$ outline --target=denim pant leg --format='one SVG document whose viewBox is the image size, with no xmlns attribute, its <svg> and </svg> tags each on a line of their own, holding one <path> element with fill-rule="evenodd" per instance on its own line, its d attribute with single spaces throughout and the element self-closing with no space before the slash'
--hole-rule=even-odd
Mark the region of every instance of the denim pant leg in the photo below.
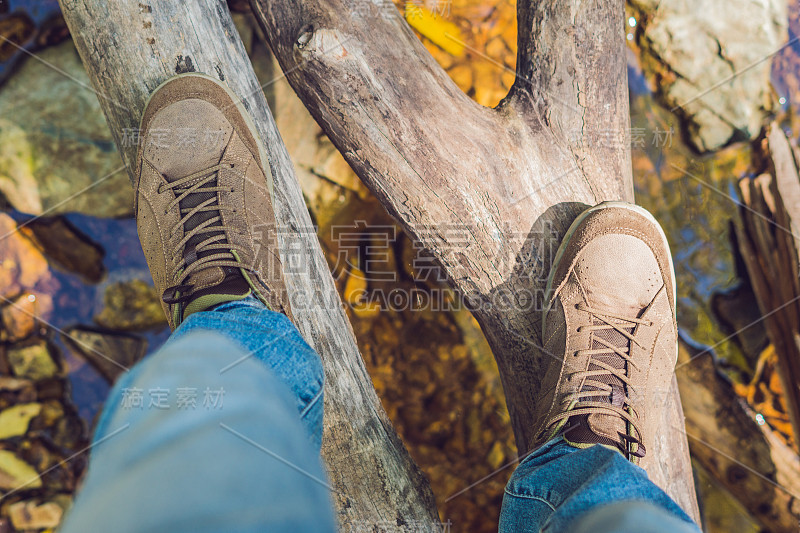
<svg viewBox="0 0 800 533">
<path fill-rule="evenodd" d="M 284 316 L 268 310 L 254 300 L 221 305 L 214 310 L 190 315 L 165 346 L 122 376 L 110 393 L 96 430 L 87 477 L 61 529 L 62 533 L 84 533 L 93 531 L 197 533 L 226 532 L 331 532 L 335 531 L 328 484 L 319 456 L 322 413 L 322 369 L 318 357 Z"/>
<path fill-rule="evenodd" d="M 216 331 L 238 344 L 247 353 L 240 358 L 231 362 L 223 369 L 223 373 L 231 372 L 246 359 L 258 360 L 273 373 L 277 379 L 289 387 L 302 423 L 318 452 L 321 445 L 323 417 L 323 385 L 324 375 L 321 361 L 318 355 L 304 340 L 297 329 L 285 315 L 271 311 L 252 296 L 244 300 L 220 305 L 211 310 L 190 315 L 173 334 L 167 342 L 166 346 L 195 331 Z"/>
<path fill-rule="evenodd" d="M 617 451 L 597 445 L 582 450 L 569 445 L 561 437 L 557 437 L 526 457 L 516 469 L 505 490 L 499 526 L 499 533 L 550 531 L 554 532 L 621 533 L 633 532 L 664 533 L 699 533 L 699 529 L 679 506 L 662 490 L 650 481 L 645 471 L 627 460 Z"/>
</svg>

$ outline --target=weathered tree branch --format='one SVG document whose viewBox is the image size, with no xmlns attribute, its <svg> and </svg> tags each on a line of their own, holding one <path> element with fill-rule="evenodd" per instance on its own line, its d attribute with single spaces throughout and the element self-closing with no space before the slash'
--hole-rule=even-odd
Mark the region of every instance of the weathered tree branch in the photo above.
<svg viewBox="0 0 800 533">
<path fill-rule="evenodd" d="M 696 348 L 681 341 L 677 377 L 686 410 L 686 429 L 693 457 L 743 504 L 748 511 L 770 531 L 790 533 L 796 531 L 800 513 L 800 458 L 787 446 L 778 439 L 767 426 L 760 426 L 742 400 L 734 391 L 730 383 L 716 371 L 711 351 Z"/>
<path fill-rule="evenodd" d="M 409 456 L 386 417 L 367 374 L 323 256 L 290 161 L 225 3 L 215 0 L 140 2 L 109 2 L 101 0 L 61 0 L 63 14 L 97 93 L 132 180 L 137 142 L 124 143 L 136 129 L 148 95 L 164 80 L 181 71 L 200 71 L 223 79 L 239 96 L 253 116 L 266 145 L 275 185 L 277 216 L 282 250 L 292 250 L 292 259 L 283 263 L 296 265 L 286 273 L 295 320 L 302 333 L 323 357 L 326 374 L 326 415 L 323 451 L 332 483 L 337 492 L 333 495 L 342 525 L 360 524 L 371 529 L 378 524 L 430 523 L 438 519 L 429 485 Z"/>
<path fill-rule="evenodd" d="M 735 226 L 741 251 L 769 338 L 775 348 L 790 421 L 794 432 L 796 452 L 800 433 L 800 281 L 798 267 L 800 256 L 800 175 L 791 145 L 780 127 L 773 123 L 767 137 L 770 165 L 769 172 L 754 179 L 744 178 L 739 184 L 744 206 L 740 209 L 741 219 Z"/>
<path fill-rule="evenodd" d="M 394 9 L 381 9 L 378 3 L 337 0 L 251 0 L 253 10 L 292 87 L 353 169 L 403 227 L 438 259 L 453 285 L 475 309 L 475 314 L 492 346 L 499 368 L 520 453 L 530 449 L 540 378 L 551 357 L 540 349 L 538 309 L 552 256 L 563 233 L 580 210 L 605 199 L 633 199 L 627 130 L 629 121 L 622 1 L 518 1 L 519 43 L 517 79 L 508 97 L 494 109 L 483 108 L 468 98 L 446 75 Z M 698 515 L 685 435 L 670 429 L 684 424 L 674 380 L 660 431 L 643 466 L 683 507 Z"/>
<path fill-rule="evenodd" d="M 538 120 L 561 142 L 565 143 L 572 158 L 587 181 L 591 192 L 600 197 L 633 199 L 633 191 L 630 159 L 629 114 L 625 48 L 622 28 L 624 13 L 621 2 L 605 0 L 585 2 L 565 2 L 522 0 L 517 3 L 518 28 L 517 78 L 508 98 L 520 116 L 536 131 Z M 553 142 L 547 135 L 540 142 Z M 538 174 L 534 177 L 544 181 Z"/>
</svg>

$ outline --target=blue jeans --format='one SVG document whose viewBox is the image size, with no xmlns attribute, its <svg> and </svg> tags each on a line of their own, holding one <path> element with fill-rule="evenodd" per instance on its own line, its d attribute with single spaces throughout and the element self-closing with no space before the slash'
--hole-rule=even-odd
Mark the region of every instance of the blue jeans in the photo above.
<svg viewBox="0 0 800 533">
<path fill-rule="evenodd" d="M 335 532 L 328 482 L 319 457 L 322 429 L 323 401 L 323 372 L 320 359 L 285 316 L 268 310 L 253 298 L 189 315 L 164 346 L 123 375 L 112 389 L 97 425 L 87 477 L 61 529 L 63 533 L 126 532 L 170 533 Z"/>
<path fill-rule="evenodd" d="M 662 490 L 650 481 L 645 471 L 627 460 L 618 451 L 599 445 L 581 449 L 569 445 L 559 435 L 526 457 L 515 470 L 505 489 L 499 527 L 499 533 L 583 531 L 590 533 L 685 533 L 699 533 L 699 529 L 679 506 Z"/>
<path fill-rule="evenodd" d="M 250 298 L 191 315 L 175 332 L 165 346 L 121 377 L 112 390 L 97 425 L 87 477 L 61 529 L 62 533 L 85 533 L 94 531 L 195 533 L 228 532 L 329 532 L 335 530 L 327 479 L 319 458 L 323 409 L 323 370 L 319 358 L 288 319 Z M 666 533 L 698 531 L 681 509 L 647 479 L 646 474 L 614 451 L 598 446 L 580 451 L 573 448 L 556 439 L 525 459 L 516 470 L 506 489 L 499 531 L 558 531 Z"/>
</svg>

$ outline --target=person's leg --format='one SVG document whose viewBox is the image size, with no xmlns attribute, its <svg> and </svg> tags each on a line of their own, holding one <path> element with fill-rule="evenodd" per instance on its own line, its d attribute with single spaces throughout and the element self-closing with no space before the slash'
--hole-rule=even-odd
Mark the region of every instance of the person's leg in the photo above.
<svg viewBox="0 0 800 533">
<path fill-rule="evenodd" d="M 115 384 L 98 423 L 87 478 L 61 529 L 62 533 L 83 533 L 88 531 L 143 532 L 260 532 L 335 531 L 326 478 L 319 458 L 322 412 L 323 373 L 317 354 L 307 345 L 289 320 L 252 299 L 229 303 L 189 316 L 164 347 L 138 364 Z"/>
<path fill-rule="evenodd" d="M 297 329 L 284 314 L 271 311 L 252 296 L 244 300 L 221 304 L 211 310 L 189 316 L 171 336 L 166 346 L 198 331 L 217 331 L 240 345 L 247 353 L 241 358 L 232 362 L 221 370 L 222 375 L 231 372 L 246 359 L 257 360 L 267 367 L 290 391 L 304 428 L 315 448 L 319 452 L 322 434 L 323 408 L 323 371 L 319 356 L 304 340 Z"/>
<path fill-rule="evenodd" d="M 697 533 L 700 531 L 695 524 L 686 522 L 673 514 L 647 502 L 635 501 L 627 501 L 607 505 L 593 512 L 589 513 L 576 524 L 573 533 Z"/>
<path fill-rule="evenodd" d="M 568 444 L 562 437 L 557 437 L 526 457 L 516 469 L 505 490 L 499 526 L 500 533 L 549 531 L 558 532 L 585 531 L 589 533 L 625 533 L 629 532 L 678 533 L 699 533 L 698 529 L 682 509 L 662 490 L 650 481 L 645 471 L 629 461 L 618 451 L 599 445 L 581 449 Z"/>
<path fill-rule="evenodd" d="M 558 250 L 548 280 L 542 323 L 543 352 L 552 362 L 541 377 L 536 399 L 539 410 L 532 422 L 535 451 L 522 461 L 506 487 L 500 521 L 500 532 L 572 531 L 589 528 L 594 533 L 623 533 L 638 521 L 638 531 L 699 531 L 687 514 L 636 465 L 652 449 L 662 410 L 657 400 L 669 392 L 677 356 L 677 338 L 675 284 L 669 247 L 663 231 L 651 215 L 637 206 L 611 201 L 587 210 L 573 222 Z"/>
<path fill-rule="evenodd" d="M 68 533 L 95 531 L 180 532 L 333 531 L 333 521 L 327 486 L 319 457 L 321 436 L 323 375 L 320 361 L 289 320 L 290 310 L 282 272 L 272 200 L 271 173 L 266 151 L 251 118 L 230 88 L 213 77 L 189 72 L 172 78 L 154 90 L 142 115 L 134 192 L 137 227 L 142 247 L 170 327 L 177 330 L 165 346 L 124 375 L 113 389 L 98 424 L 87 477 L 62 530 Z"/>
</svg>

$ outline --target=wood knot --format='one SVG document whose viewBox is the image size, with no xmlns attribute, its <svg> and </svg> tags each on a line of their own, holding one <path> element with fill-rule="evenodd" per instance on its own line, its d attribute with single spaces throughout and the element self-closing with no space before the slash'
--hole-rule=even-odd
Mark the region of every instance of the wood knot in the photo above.
<svg viewBox="0 0 800 533">
<path fill-rule="evenodd" d="M 313 58 L 319 60 L 340 60 L 348 56 L 348 52 L 343 45 L 348 40 L 337 29 L 315 28 L 308 24 L 301 32 L 295 43 L 294 51 L 298 53 L 306 60 Z"/>
<path fill-rule="evenodd" d="M 304 26 L 300 32 L 300 34 L 296 40 L 295 46 L 300 49 L 304 48 L 312 39 L 314 30 L 313 25 L 309 24 Z"/>
<path fill-rule="evenodd" d="M 190 72 L 194 72 L 195 70 L 191 57 L 189 56 L 178 55 L 176 59 L 175 73 L 180 74 Z"/>
</svg>

